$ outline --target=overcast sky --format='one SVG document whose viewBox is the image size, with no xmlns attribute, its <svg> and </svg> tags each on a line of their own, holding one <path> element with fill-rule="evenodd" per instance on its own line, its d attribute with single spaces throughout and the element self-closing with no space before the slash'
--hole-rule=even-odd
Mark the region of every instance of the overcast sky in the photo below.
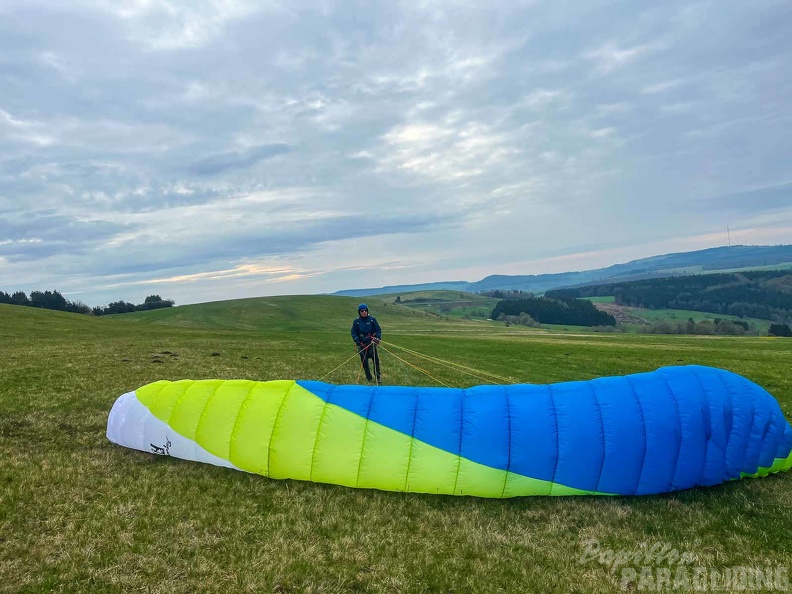
<svg viewBox="0 0 792 594">
<path fill-rule="evenodd" d="M 331 292 L 342 289 L 447 280 L 477 280 L 489 274 L 527 274 L 589 269 L 652 255 L 725 245 L 727 224 L 734 244 L 792 244 L 792 3 L 787 0 L 677 2 L 597 0 L 346 2 L 119 0 L 0 0 L 0 291 L 59 289 L 68 299 L 94 306 L 117 300 L 139 302 L 153 292 L 182 304 L 251 296 Z"/>
</svg>

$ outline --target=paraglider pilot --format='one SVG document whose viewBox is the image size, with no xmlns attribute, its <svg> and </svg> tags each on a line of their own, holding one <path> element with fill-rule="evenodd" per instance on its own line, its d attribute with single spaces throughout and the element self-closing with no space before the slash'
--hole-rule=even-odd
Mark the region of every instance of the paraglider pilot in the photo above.
<svg viewBox="0 0 792 594">
<path fill-rule="evenodd" d="M 351 330 L 352 337 L 357 347 L 368 382 L 373 380 L 369 364 L 369 359 L 374 360 L 374 368 L 377 384 L 381 383 L 380 363 L 376 346 L 381 338 L 381 327 L 373 316 L 369 315 L 368 307 L 364 302 L 358 306 L 358 317 L 354 321 Z"/>
</svg>

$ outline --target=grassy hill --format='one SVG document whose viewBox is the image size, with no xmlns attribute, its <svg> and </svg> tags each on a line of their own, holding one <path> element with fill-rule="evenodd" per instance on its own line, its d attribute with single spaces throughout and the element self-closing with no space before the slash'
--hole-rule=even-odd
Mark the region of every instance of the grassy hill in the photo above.
<svg viewBox="0 0 792 594">
<path fill-rule="evenodd" d="M 375 297 L 384 302 L 423 312 L 429 312 L 450 321 L 463 319 L 484 320 L 490 316 L 494 307 L 501 300 L 481 295 L 456 291 L 434 290 L 402 293 L 398 294 L 401 300 L 398 304 L 394 303 L 398 295 L 380 295 Z M 647 324 L 663 320 L 672 322 L 685 321 L 691 318 L 695 321 L 722 319 L 746 321 L 750 324 L 751 329 L 763 335 L 767 334 L 770 322 L 757 318 L 744 318 L 723 314 L 716 314 L 686 310 L 666 309 L 652 309 L 614 305 L 615 296 L 583 297 L 596 304 L 601 304 L 603 310 L 616 316 L 617 320 L 626 319 L 620 328 L 630 332 L 639 332 L 642 324 Z M 542 328 L 552 331 L 588 331 L 585 327 L 543 324 Z M 499 332 L 501 324 L 487 324 L 487 331 Z"/>
<path fill-rule="evenodd" d="M 659 321 L 676 322 L 684 322 L 691 318 L 696 322 L 707 320 L 713 321 L 717 319 L 746 322 L 754 333 L 766 335 L 769 329 L 770 321 L 757 318 L 742 318 L 725 314 L 716 314 L 689 310 L 667 309 L 650 309 L 646 308 L 616 305 L 614 296 L 585 297 L 583 298 L 595 303 L 597 307 L 615 316 L 621 327 L 629 331 L 640 331 L 641 326 Z"/>
<path fill-rule="evenodd" d="M 400 305 L 404 307 L 451 318 L 466 318 L 483 320 L 488 318 L 499 299 L 469 292 L 445 290 L 428 290 L 426 291 L 417 291 L 394 294 L 378 295 L 377 297 L 385 302 Z"/>
<path fill-rule="evenodd" d="M 211 329 L 218 331 L 237 330 L 279 334 L 288 333 L 301 336 L 307 333 L 332 332 L 351 342 L 349 333 L 361 298 L 334 296 L 311 295 L 255 298 L 199 304 L 110 316 L 121 323 L 180 328 Z M 403 303 L 396 303 L 397 295 L 371 296 L 366 298 L 366 303 L 387 334 L 394 331 L 398 333 L 499 332 L 501 328 L 491 325 L 472 324 L 463 318 L 465 310 L 474 304 L 490 313 L 492 304 L 498 300 L 467 293 L 461 302 L 459 292 L 429 291 L 402 295 Z M 451 305 L 452 311 L 442 311 L 445 305 Z"/>
<path fill-rule="evenodd" d="M 548 292 L 547 296 L 574 298 L 601 296 L 614 296 L 615 304 L 652 309 L 671 309 L 708 312 L 778 321 L 792 318 L 792 273 L 786 270 L 775 270 L 689 276 L 609 284 L 603 284 L 564 289 Z"/>
<path fill-rule="evenodd" d="M 349 330 L 357 312 L 358 298 L 334 296 L 282 296 L 275 297 L 243 299 L 182 306 L 171 308 L 117 315 L 116 320 L 132 323 L 160 325 L 188 328 L 204 328 L 266 331 L 270 330 L 279 331 Z M 423 315 L 383 299 L 371 298 L 367 302 L 373 315 L 383 323 L 397 321 L 407 326 L 423 323 Z"/>
<path fill-rule="evenodd" d="M 717 314 L 688 310 L 684 310 L 666 309 L 656 310 L 641 308 L 626 308 L 649 322 L 665 321 L 676 322 L 684 322 L 691 318 L 696 322 L 704 320 L 711 320 L 720 319 L 734 321 L 743 321 L 748 323 L 752 329 L 761 334 L 766 335 L 770 325 L 770 321 L 757 318 L 741 318 L 724 314 Z"/>
<path fill-rule="evenodd" d="M 104 318 L 0 305 L 0 591 L 159 592 L 232 591 L 300 592 L 606 592 L 620 589 L 620 575 L 598 561 L 579 562 L 587 539 L 597 540 L 604 549 L 627 553 L 662 545 L 693 554 L 693 565 L 707 568 L 787 566 L 792 517 L 792 475 L 738 481 L 712 488 L 644 498 L 529 498 L 504 501 L 381 492 L 294 481 L 278 481 L 221 468 L 135 452 L 110 444 L 105 437 L 107 414 L 118 395 L 158 379 L 207 378 L 281 379 L 321 377 L 354 355 L 348 333 L 358 300 L 334 297 L 278 297 L 196 305 Z M 787 417 L 792 419 L 792 340 L 761 338 L 565 334 L 442 318 L 368 298 L 394 353 L 406 357 L 396 344 L 515 382 L 542 383 L 645 371 L 664 365 L 695 363 L 727 368 L 758 382 L 776 395 Z M 383 376 L 388 384 L 437 385 L 433 380 L 384 351 Z M 447 385 L 464 386 L 483 381 L 435 363 L 410 359 Z M 355 383 L 358 373 L 353 360 L 326 378 L 337 383 Z"/>
</svg>

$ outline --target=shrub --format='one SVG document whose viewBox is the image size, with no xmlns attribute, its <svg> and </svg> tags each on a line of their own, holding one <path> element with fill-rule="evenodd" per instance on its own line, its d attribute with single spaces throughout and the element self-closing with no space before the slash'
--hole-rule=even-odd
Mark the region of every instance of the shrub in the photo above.
<svg viewBox="0 0 792 594">
<path fill-rule="evenodd" d="M 776 323 L 770 325 L 769 329 L 768 334 L 772 336 L 785 337 L 792 337 L 792 330 L 788 324 L 774 324 Z"/>
</svg>

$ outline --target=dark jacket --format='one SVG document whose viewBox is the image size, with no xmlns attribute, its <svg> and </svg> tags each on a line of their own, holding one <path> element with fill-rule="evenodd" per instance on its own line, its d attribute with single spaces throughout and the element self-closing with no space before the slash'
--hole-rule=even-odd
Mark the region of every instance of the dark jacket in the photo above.
<svg viewBox="0 0 792 594">
<path fill-rule="evenodd" d="M 351 330 L 351 334 L 353 339 L 357 345 L 365 345 L 371 342 L 372 337 L 381 338 L 381 327 L 373 316 L 369 315 L 365 318 L 359 317 L 354 320 Z"/>
</svg>

